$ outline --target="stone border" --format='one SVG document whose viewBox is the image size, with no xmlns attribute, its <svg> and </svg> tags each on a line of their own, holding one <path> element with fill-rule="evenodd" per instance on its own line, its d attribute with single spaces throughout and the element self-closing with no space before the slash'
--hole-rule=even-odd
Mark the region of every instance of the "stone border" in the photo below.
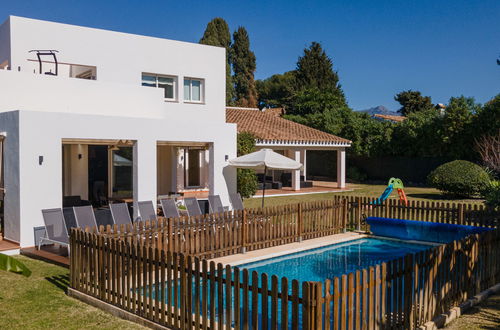
<svg viewBox="0 0 500 330">
<path fill-rule="evenodd" d="M 446 313 L 442 314 L 438 316 L 432 320 L 419 327 L 420 330 L 434 330 L 449 325 L 453 321 L 457 319 L 469 309 L 474 306 L 482 302 L 492 295 L 500 292 L 500 283 L 499 283 L 488 289 L 469 299 L 463 303 L 458 306 L 452 308 Z"/>
<path fill-rule="evenodd" d="M 133 322 L 138 324 L 152 329 L 165 330 L 171 330 L 168 328 L 127 311 L 100 300 L 68 287 L 67 291 L 67 295 L 97 308 L 111 314 L 116 317 Z"/>
</svg>

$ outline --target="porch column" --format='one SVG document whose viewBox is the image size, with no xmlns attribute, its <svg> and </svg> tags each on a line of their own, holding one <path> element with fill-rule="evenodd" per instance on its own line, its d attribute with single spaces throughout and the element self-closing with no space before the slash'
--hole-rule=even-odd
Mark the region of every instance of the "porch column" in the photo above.
<svg viewBox="0 0 500 330">
<path fill-rule="evenodd" d="M 300 162 L 303 164 L 303 168 L 300 174 L 304 176 L 304 181 L 308 180 L 307 179 L 306 174 L 306 160 L 307 156 L 306 154 L 307 150 L 305 149 L 304 148 L 301 152 L 301 158 Z"/>
<path fill-rule="evenodd" d="M 345 183 L 346 167 L 345 152 L 345 148 L 338 148 L 337 151 L 337 187 L 340 188 L 345 188 L 346 184 Z"/>
<path fill-rule="evenodd" d="M 300 175 L 301 169 L 292 171 L 292 189 L 295 191 L 299 191 L 300 189 Z M 300 150 L 298 149 L 296 149 L 292 151 L 293 159 L 296 161 L 300 162 L 301 154 Z"/>
<path fill-rule="evenodd" d="M 142 139 L 135 142 L 133 146 L 133 189 L 134 211 L 134 219 L 137 219 L 138 215 L 137 201 L 152 200 L 155 206 L 156 205 L 157 197 L 156 195 L 157 191 L 157 142 L 153 139 Z"/>
</svg>

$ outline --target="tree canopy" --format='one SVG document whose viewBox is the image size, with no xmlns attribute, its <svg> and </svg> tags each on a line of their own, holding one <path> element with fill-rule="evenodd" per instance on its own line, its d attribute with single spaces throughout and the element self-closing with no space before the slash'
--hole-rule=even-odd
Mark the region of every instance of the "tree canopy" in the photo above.
<svg viewBox="0 0 500 330">
<path fill-rule="evenodd" d="M 233 66 L 235 90 L 235 104 L 244 107 L 257 107 L 257 92 L 254 77 L 254 73 L 256 69 L 256 58 L 254 53 L 250 49 L 250 42 L 247 30 L 243 27 L 239 27 L 233 34 L 233 42 L 231 56 L 231 62 Z"/>
<path fill-rule="evenodd" d="M 231 104 L 234 97 L 234 88 L 232 80 L 231 71 L 230 59 L 231 45 L 231 36 L 228 24 L 223 18 L 218 17 L 213 19 L 208 23 L 203 36 L 198 43 L 202 44 L 215 46 L 222 47 L 226 49 L 226 104 Z"/>
<path fill-rule="evenodd" d="M 421 92 L 417 91 L 407 90 L 408 91 L 403 91 L 397 94 L 394 98 L 396 101 L 400 103 L 402 107 L 397 111 L 404 116 L 408 115 L 415 112 L 428 110 L 434 107 L 430 97 L 421 95 Z"/>
</svg>

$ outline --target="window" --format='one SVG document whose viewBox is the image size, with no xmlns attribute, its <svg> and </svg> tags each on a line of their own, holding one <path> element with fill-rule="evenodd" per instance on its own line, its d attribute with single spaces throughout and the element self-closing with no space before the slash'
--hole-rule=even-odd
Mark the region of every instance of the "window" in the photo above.
<svg viewBox="0 0 500 330">
<path fill-rule="evenodd" d="M 185 78 L 184 81 L 184 100 L 190 102 L 203 102 L 203 80 L 199 79 Z"/>
<path fill-rule="evenodd" d="M 158 75 L 150 74 L 142 74 L 142 86 L 155 87 L 164 89 L 164 98 L 167 100 L 176 100 L 176 77 Z"/>
</svg>

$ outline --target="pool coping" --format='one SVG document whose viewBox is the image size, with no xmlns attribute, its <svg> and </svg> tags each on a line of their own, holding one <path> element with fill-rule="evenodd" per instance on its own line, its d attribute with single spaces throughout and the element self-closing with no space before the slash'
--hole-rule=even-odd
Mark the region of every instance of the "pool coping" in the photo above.
<svg viewBox="0 0 500 330">
<path fill-rule="evenodd" d="M 257 250 L 216 258 L 209 260 L 225 265 L 236 266 L 281 256 L 313 249 L 336 244 L 343 243 L 361 238 L 370 237 L 370 235 L 356 232 L 347 232 L 302 241 Z"/>
<path fill-rule="evenodd" d="M 430 247 L 434 247 L 442 245 L 442 243 L 412 240 L 404 240 L 382 236 L 372 235 L 367 233 L 357 232 L 346 232 L 308 240 L 286 244 L 268 248 L 261 249 L 212 259 L 210 261 L 223 264 L 223 266 L 229 265 L 233 267 L 234 266 L 256 262 L 295 253 L 302 252 L 331 245 L 343 243 L 363 238 L 374 238 L 400 242 L 411 244 L 427 245 Z"/>
</svg>

